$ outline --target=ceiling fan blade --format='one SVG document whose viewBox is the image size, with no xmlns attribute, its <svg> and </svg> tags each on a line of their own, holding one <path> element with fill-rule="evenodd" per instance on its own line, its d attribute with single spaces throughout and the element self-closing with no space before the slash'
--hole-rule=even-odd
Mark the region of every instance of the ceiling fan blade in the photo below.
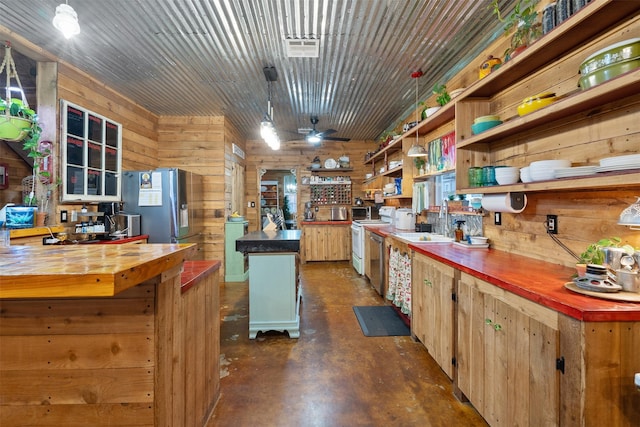
<svg viewBox="0 0 640 427">
<path fill-rule="evenodd" d="M 350 141 L 350 138 L 332 137 L 324 137 L 321 139 L 328 141 L 341 141 L 345 142 Z"/>
<path fill-rule="evenodd" d="M 320 137 L 325 136 L 338 132 L 334 129 L 328 129 L 326 130 L 319 133 Z"/>
</svg>

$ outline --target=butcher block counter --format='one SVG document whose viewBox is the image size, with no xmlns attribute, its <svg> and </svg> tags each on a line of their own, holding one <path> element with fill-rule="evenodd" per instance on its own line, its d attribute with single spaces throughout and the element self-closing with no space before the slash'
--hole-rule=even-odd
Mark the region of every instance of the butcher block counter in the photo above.
<svg viewBox="0 0 640 427">
<path fill-rule="evenodd" d="M 204 426 L 219 397 L 219 304 L 218 287 L 219 261 L 196 262 L 188 261 L 197 246 L 190 244 L 150 244 L 146 245 L 103 245 L 15 246 L 0 249 L 0 425 L 73 425 L 110 426 L 139 425 L 172 426 L 184 425 Z"/>
</svg>

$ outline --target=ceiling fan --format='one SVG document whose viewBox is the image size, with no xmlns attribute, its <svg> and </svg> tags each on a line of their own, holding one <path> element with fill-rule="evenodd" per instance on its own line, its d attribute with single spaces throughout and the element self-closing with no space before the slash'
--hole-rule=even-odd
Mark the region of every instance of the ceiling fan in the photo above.
<svg viewBox="0 0 640 427">
<path fill-rule="evenodd" d="M 347 138 L 334 137 L 328 136 L 338 131 L 333 129 L 329 129 L 320 132 L 315 128 L 319 120 L 317 116 L 311 116 L 310 120 L 312 124 L 312 129 L 306 132 L 305 140 L 310 143 L 317 144 L 324 140 L 333 141 L 348 141 L 351 139 Z"/>
</svg>

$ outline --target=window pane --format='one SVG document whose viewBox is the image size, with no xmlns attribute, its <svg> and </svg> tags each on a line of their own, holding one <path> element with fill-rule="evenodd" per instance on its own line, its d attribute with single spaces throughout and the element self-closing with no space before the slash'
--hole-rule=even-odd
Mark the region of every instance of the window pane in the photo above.
<svg viewBox="0 0 640 427">
<path fill-rule="evenodd" d="M 88 143 L 88 166 L 92 168 L 98 169 L 102 169 L 102 163 L 101 146 L 97 144 L 92 143 Z"/>
<path fill-rule="evenodd" d="M 83 169 L 71 166 L 67 166 L 67 187 L 66 191 L 69 194 L 77 194 L 81 195 L 84 194 L 84 188 Z"/>
<path fill-rule="evenodd" d="M 83 149 L 84 143 L 82 140 L 69 136 L 67 139 L 67 163 L 80 166 L 84 166 L 83 155 Z"/>
<path fill-rule="evenodd" d="M 84 112 L 69 106 L 67 109 L 67 133 L 71 135 L 75 135 L 80 137 L 84 137 Z"/>
<path fill-rule="evenodd" d="M 102 119 L 90 114 L 89 116 L 88 127 L 89 132 L 87 136 L 90 140 L 98 142 L 102 142 Z"/>
</svg>

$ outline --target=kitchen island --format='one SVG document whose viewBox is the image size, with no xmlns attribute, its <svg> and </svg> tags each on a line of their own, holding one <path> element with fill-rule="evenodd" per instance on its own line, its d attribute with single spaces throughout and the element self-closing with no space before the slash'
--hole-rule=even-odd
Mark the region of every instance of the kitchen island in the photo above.
<svg viewBox="0 0 640 427">
<path fill-rule="evenodd" d="M 278 230 L 274 231 L 257 231 L 249 233 L 236 240 L 236 251 L 248 254 L 249 260 L 249 339 L 255 339 L 259 331 L 265 332 L 270 330 L 287 332 L 291 338 L 298 338 L 300 334 L 300 318 L 299 313 L 301 301 L 301 293 L 298 275 L 301 230 Z"/>
<path fill-rule="evenodd" d="M 185 425 L 204 426 L 219 397 L 219 334 L 218 261 L 188 261 L 195 250 L 195 245 L 154 244 L 150 245 L 105 245 L 15 246 L 0 249 L 0 425 L 145 425 L 168 426 Z"/>
</svg>

